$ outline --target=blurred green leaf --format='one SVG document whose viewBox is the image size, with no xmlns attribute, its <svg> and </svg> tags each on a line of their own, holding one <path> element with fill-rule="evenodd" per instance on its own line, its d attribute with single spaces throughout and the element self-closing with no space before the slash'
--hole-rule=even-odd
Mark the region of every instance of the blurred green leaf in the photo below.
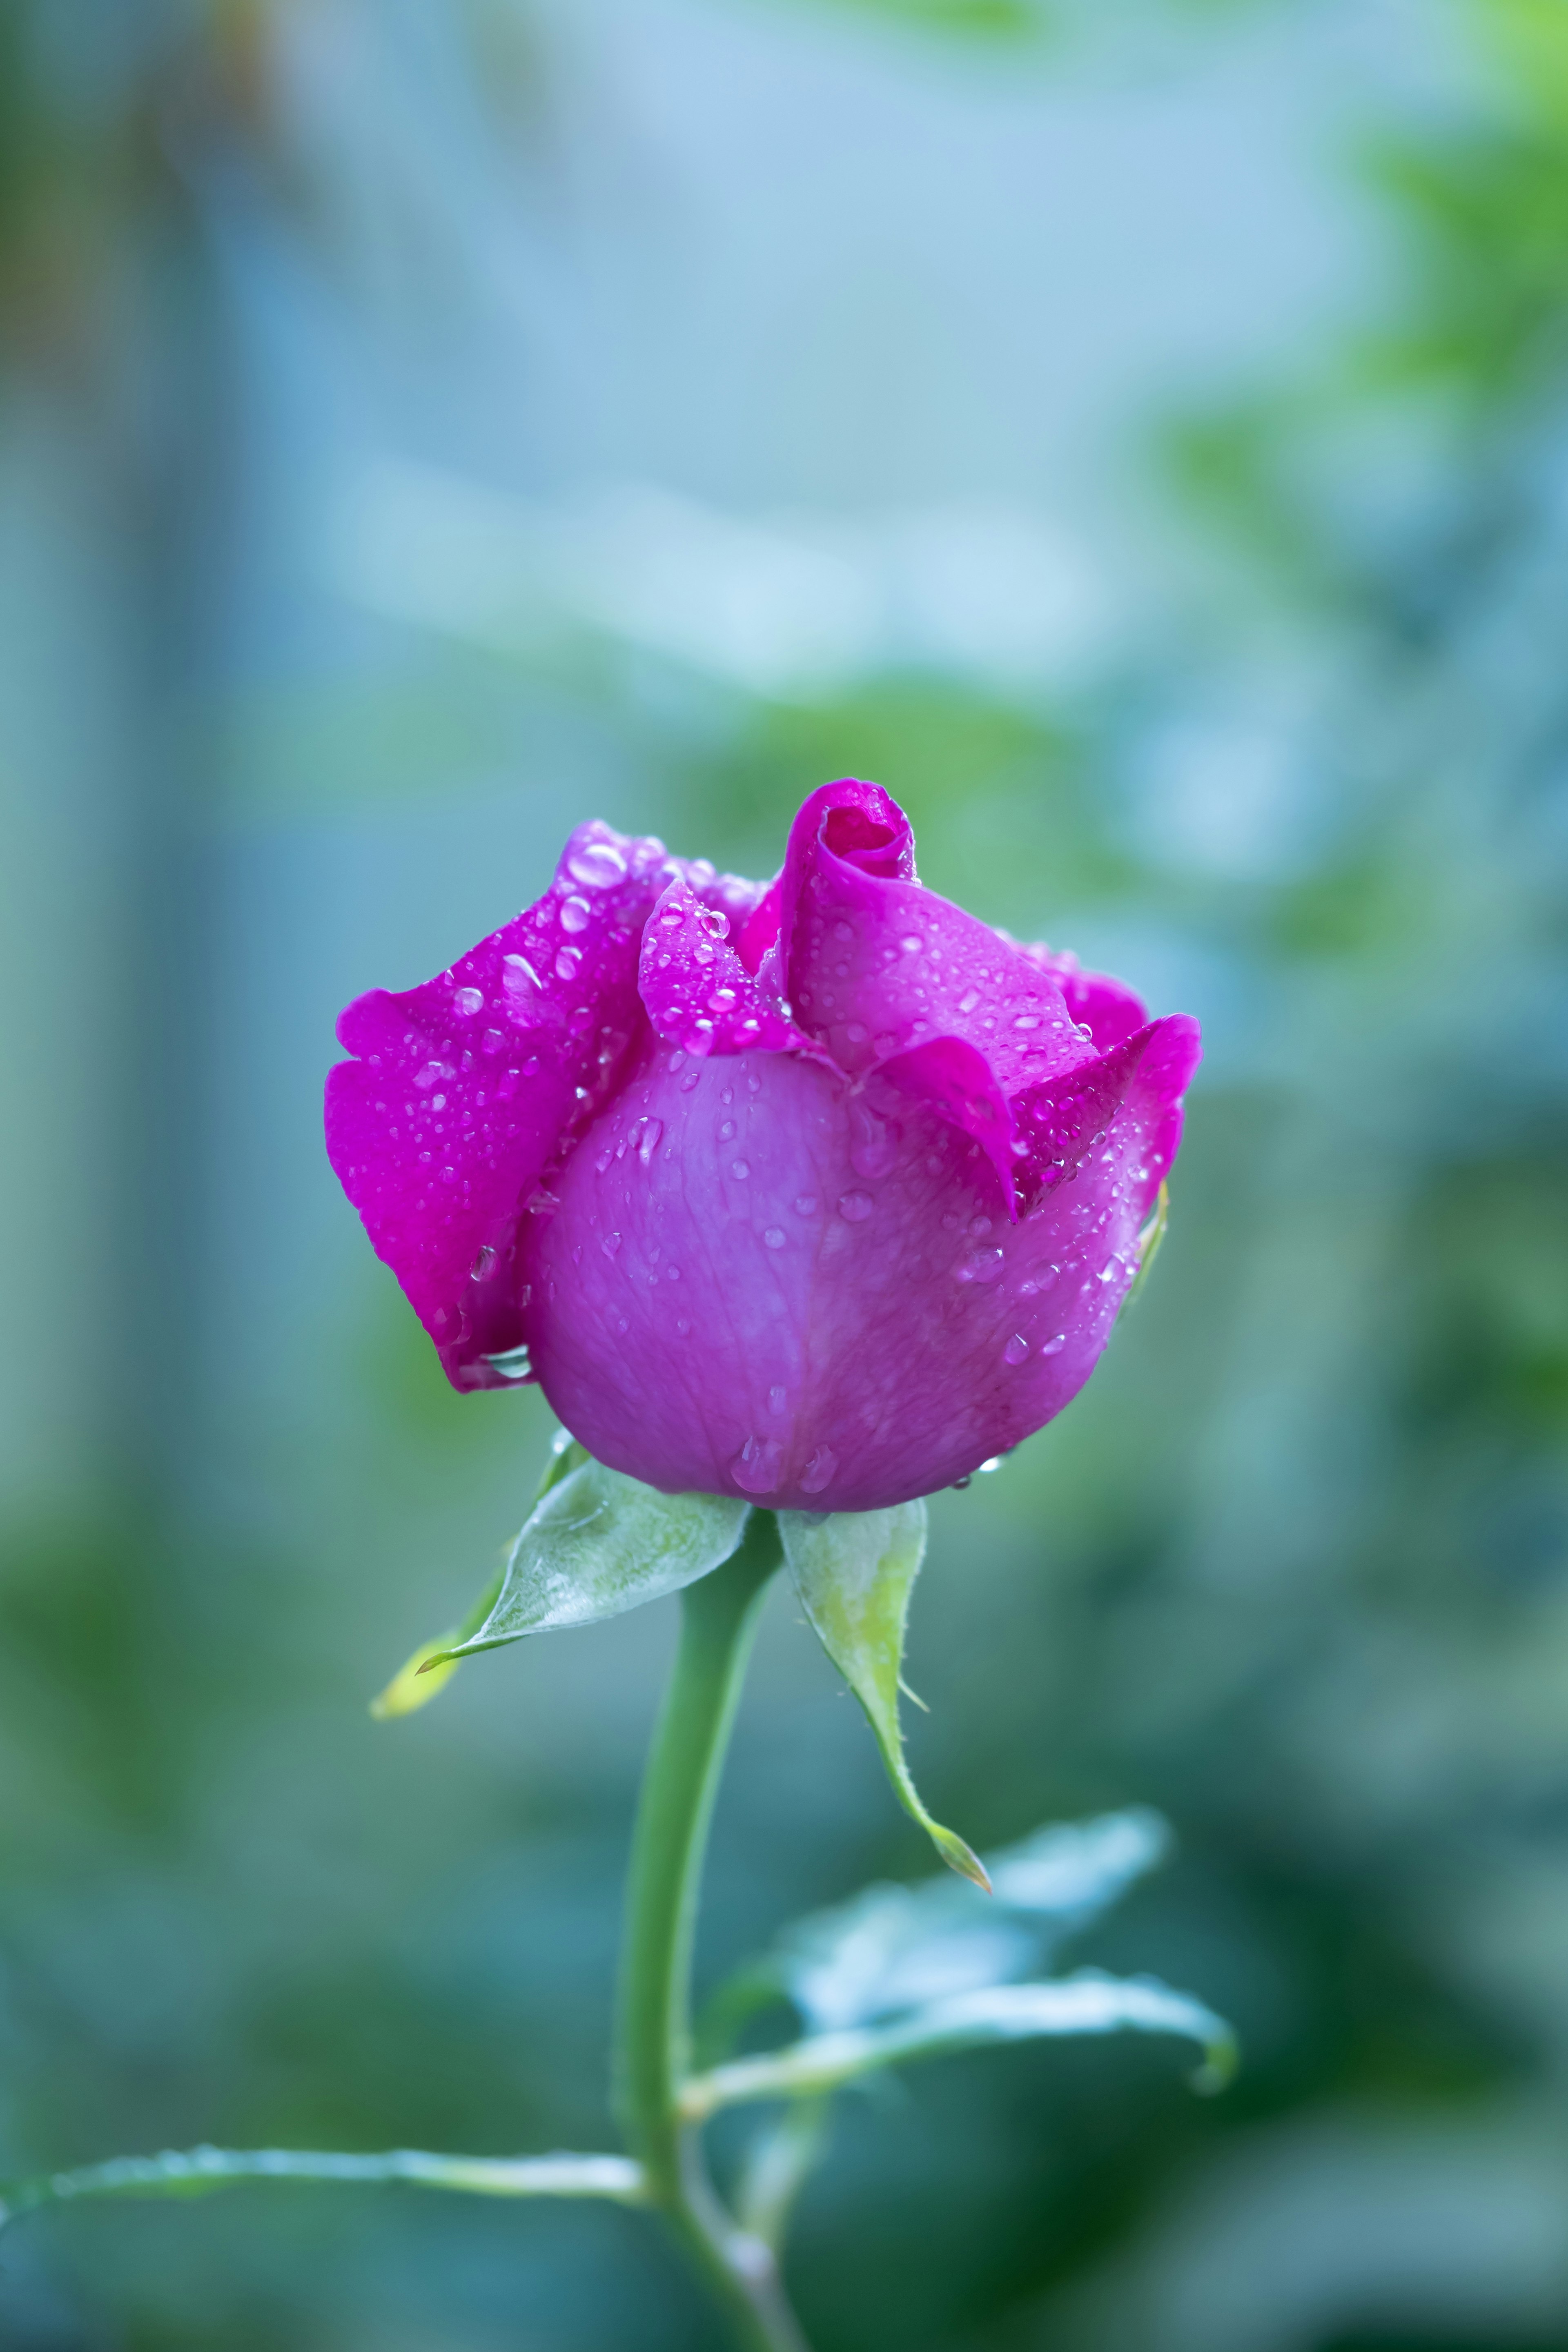
<svg viewBox="0 0 1568 2352">
<path fill-rule="evenodd" d="M 937 2000 L 1038 1972 L 1052 1964 L 1061 1948 L 1117 1902 L 1129 1885 L 1160 1864 L 1171 1847 L 1168 1828 L 1153 1811 L 1137 1808 L 1084 1822 L 1045 1827 L 992 1858 L 990 1895 L 945 1874 L 910 1886 L 886 1883 L 868 1886 L 847 1902 L 789 1924 L 768 1951 L 721 1989 L 704 2022 L 704 2045 L 716 2057 L 743 2017 L 772 2000 L 787 2000 L 810 2030 L 837 2030 L 913 2011 Z"/>
<path fill-rule="evenodd" d="M 682 2095 L 684 2111 L 698 2120 L 723 2106 L 750 2101 L 821 2095 L 891 2064 L 995 2043 L 1129 2031 L 1184 2036 L 1200 2043 L 1205 2054 L 1194 2086 L 1207 2091 L 1221 2089 L 1235 2070 L 1236 2044 L 1230 2026 L 1202 2002 L 1152 1978 L 1117 1979 L 1093 1969 L 1055 1982 L 994 1986 L 950 1996 L 886 2025 L 851 2029 L 809 2037 L 779 2052 L 739 2059 L 691 2080 Z"/>
<path fill-rule="evenodd" d="M 479 1629 L 419 1669 L 427 1675 L 446 1663 L 541 1632 L 595 1622 L 683 1588 L 721 1564 L 737 1548 L 750 1507 L 746 1501 L 700 1494 L 668 1496 L 586 1457 L 544 1495 L 512 1546 L 497 1601 Z"/>
<path fill-rule="evenodd" d="M 928 1519 L 923 1500 L 883 1511 L 825 1515 L 780 1512 L 779 1524 L 787 1564 L 805 1613 L 826 1651 L 859 1700 L 869 1720 L 895 1791 L 905 1808 L 928 1832 L 949 1867 L 982 1886 L 990 1886 L 984 1870 L 963 1839 L 933 1820 L 918 1794 L 904 1758 L 899 1706 L 902 1654 L 910 1592 L 924 1554 Z"/>
</svg>

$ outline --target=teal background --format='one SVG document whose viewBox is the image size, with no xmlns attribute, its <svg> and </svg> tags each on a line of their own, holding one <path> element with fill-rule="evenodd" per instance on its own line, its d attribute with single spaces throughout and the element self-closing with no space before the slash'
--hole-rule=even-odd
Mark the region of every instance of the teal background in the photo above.
<svg viewBox="0 0 1568 2352">
<path fill-rule="evenodd" d="M 364 1702 L 416 1642 L 461 1613 L 521 1515 L 548 1439 L 537 1396 L 453 1396 L 324 1166 L 318 1108 L 336 1009 L 362 987 L 420 980 L 540 891 L 568 826 L 588 814 L 760 875 L 805 792 L 837 772 L 875 776 L 909 806 L 931 886 L 1200 1015 L 1207 1041 L 1159 1270 L 1082 1399 L 994 1476 L 939 1498 L 911 1633 L 912 1758 L 927 1800 L 984 1851 L 1052 1819 L 1150 1802 L 1175 1825 L 1177 1858 L 1084 1945 L 1083 1957 L 1185 1984 L 1237 2021 L 1247 2061 L 1222 2100 L 1194 2101 L 1168 2047 L 1097 2044 L 942 2061 L 846 2106 L 801 2216 L 792 2278 L 819 2352 L 1561 2352 L 1568 2344 L 1568 1248 L 1563 1213 L 1568 562 L 1568 19 L 1557 0 L 14 0 L 0 16 L 0 2177 L 197 2140 L 502 2151 L 605 2144 L 608 2000 L 631 1802 L 674 1626 L 672 1604 L 476 1662 L 417 1719 L 373 1725 Z M 700 2352 L 709 2321 L 635 2216 L 264 2188 L 189 2208 L 102 2207 L 37 2217 L 0 2241 L 0 2344 L 45 2352 Z M 928 1866 L 857 1715 L 782 1592 L 771 1603 L 717 1825 L 700 1969 L 710 1984 L 796 1911 Z"/>
</svg>

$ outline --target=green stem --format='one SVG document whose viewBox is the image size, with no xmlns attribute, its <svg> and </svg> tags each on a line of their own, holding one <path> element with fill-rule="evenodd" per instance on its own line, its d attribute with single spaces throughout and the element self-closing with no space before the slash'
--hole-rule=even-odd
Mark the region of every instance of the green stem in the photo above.
<svg viewBox="0 0 1568 2352">
<path fill-rule="evenodd" d="M 680 1646 L 651 1745 L 634 1834 L 622 1959 L 616 2057 L 618 2103 L 629 2145 L 643 2168 L 647 2194 L 723 2311 L 742 2352 L 808 2352 L 784 2298 L 772 2249 L 739 2228 L 719 2200 L 707 2171 L 698 2127 L 682 2117 L 681 2094 L 689 2057 L 689 1979 L 698 1895 L 712 1806 L 765 1587 L 781 1560 L 773 1514 L 758 1510 L 735 1557 L 684 1591 Z"/>
</svg>

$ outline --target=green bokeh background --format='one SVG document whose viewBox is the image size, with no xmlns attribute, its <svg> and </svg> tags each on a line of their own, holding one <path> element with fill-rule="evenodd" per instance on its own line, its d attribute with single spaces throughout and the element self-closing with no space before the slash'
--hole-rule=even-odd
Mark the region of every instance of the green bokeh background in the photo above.
<svg viewBox="0 0 1568 2352">
<path fill-rule="evenodd" d="M 994 1477 L 938 1499 L 911 1640 L 914 1763 L 931 1804 L 982 1848 L 1119 1802 L 1162 1808 L 1180 1852 L 1083 1951 L 1189 1986 L 1237 2021 L 1247 2063 L 1222 2100 L 1195 2102 L 1166 2048 L 1098 2045 L 944 2061 L 847 2107 L 801 2215 L 793 2278 L 818 2352 L 1554 2352 L 1568 2345 L 1568 1234 L 1563 1222 L 1568 695 L 1568 18 L 1560 0 L 784 5 L 758 1 L 14 0 L 0 16 L 0 912 L 7 1144 L 0 1158 L 0 2176 L 195 2140 L 503 2151 L 607 2144 L 605 2032 L 635 1779 L 672 1640 L 672 1605 L 475 1662 L 418 1719 L 377 1727 L 363 1703 L 408 1648 L 466 1607 L 531 1492 L 549 1428 L 536 1395 L 455 1398 L 329 1177 L 317 1124 L 336 1007 L 363 986 L 420 979 L 540 891 L 568 825 L 591 812 L 744 871 L 770 872 L 798 798 L 832 773 L 874 775 L 910 809 L 925 880 L 1018 933 L 1072 946 L 1204 1021 L 1207 1042 L 1159 1271 L 1082 1399 Z M 36 2352 L 696 2352 L 710 2322 L 634 2216 L 265 2189 L 197 2205 L 41 2216 L 0 2242 L 0 2344 Z M 796 1911 L 928 1866 L 858 1718 L 783 1593 L 772 1602 L 717 1826 L 700 1967 L 710 1983 Z"/>
</svg>

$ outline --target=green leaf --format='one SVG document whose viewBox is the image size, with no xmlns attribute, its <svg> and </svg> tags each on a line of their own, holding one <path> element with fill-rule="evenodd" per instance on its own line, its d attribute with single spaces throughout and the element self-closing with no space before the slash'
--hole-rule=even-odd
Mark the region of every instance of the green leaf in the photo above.
<svg viewBox="0 0 1568 2352">
<path fill-rule="evenodd" d="M 481 1625 L 436 1656 L 436 1666 L 533 1633 L 595 1622 L 685 1587 L 718 1567 L 736 1551 L 751 1506 L 746 1500 L 696 1494 L 668 1496 L 586 1457 L 543 1496 L 511 1549 L 500 1593 Z"/>
<path fill-rule="evenodd" d="M 878 1883 L 841 1904 L 795 1921 L 781 1932 L 772 1948 L 721 1988 L 705 2012 L 703 2043 L 710 2061 L 722 2053 L 742 2020 L 771 2000 L 787 2000 L 811 2032 L 832 2031 L 914 2011 L 942 1998 L 1041 1974 L 1068 1938 L 1092 1924 L 1131 1884 L 1166 1857 L 1171 1835 L 1158 1814 L 1134 1808 L 1079 1824 L 1050 1825 L 990 1858 L 991 1898 L 943 1874 L 911 1886 Z"/>
<path fill-rule="evenodd" d="M 682 2095 L 683 2113 L 699 2121 L 723 2106 L 756 2100 L 819 2096 L 894 2063 L 997 2043 L 1126 2031 L 1176 2035 L 1199 2042 L 1205 2055 L 1193 2085 L 1204 2091 L 1219 2090 L 1235 2072 L 1236 2046 L 1231 2028 L 1202 2002 L 1152 1978 L 1116 1979 L 1091 1969 L 1053 1982 L 994 1986 L 950 1996 L 888 2024 L 844 2030 L 806 2038 L 780 2051 L 734 2061 L 689 2081 Z"/>
<path fill-rule="evenodd" d="M 458 1660 L 452 1654 L 486 1623 L 501 1592 L 507 1570 L 506 1554 L 503 1561 L 461 1623 L 420 1644 L 370 1706 L 370 1715 L 380 1721 L 412 1714 L 434 1697 L 456 1672 Z M 565 1430 L 559 1427 L 553 1434 L 549 1460 L 535 1494 L 535 1505 L 588 1456 Z"/>
<path fill-rule="evenodd" d="M 991 1882 L 964 1840 L 932 1819 L 918 1795 L 904 1758 L 899 1708 L 900 1670 L 910 1596 L 925 1550 L 927 1515 L 923 1500 L 880 1511 L 824 1515 L 780 1511 L 778 1519 L 786 1561 L 809 1622 L 867 1713 L 895 1791 L 910 1814 L 927 1830 L 945 1863 L 961 1875 L 987 1889 Z"/>
<path fill-rule="evenodd" d="M 1140 1294 L 1151 1273 L 1168 1226 L 1168 1185 L 1163 1181 L 1160 1186 L 1153 1213 L 1140 1233 L 1138 1266 L 1122 1304 L 1122 1312 L 1131 1306 Z"/>
</svg>

